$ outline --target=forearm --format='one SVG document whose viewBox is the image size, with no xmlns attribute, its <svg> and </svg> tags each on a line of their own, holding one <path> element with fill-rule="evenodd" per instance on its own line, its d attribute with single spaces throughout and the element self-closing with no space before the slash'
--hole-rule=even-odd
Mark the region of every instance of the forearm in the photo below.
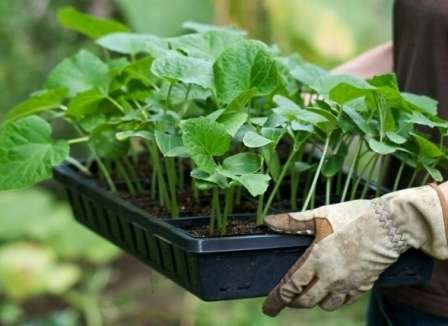
<svg viewBox="0 0 448 326">
<path fill-rule="evenodd" d="M 384 74 L 393 72 L 393 46 L 392 42 L 389 42 L 370 50 L 347 62 L 333 69 L 333 74 L 348 74 L 357 76 L 361 78 L 369 78 L 379 74 Z"/>
</svg>

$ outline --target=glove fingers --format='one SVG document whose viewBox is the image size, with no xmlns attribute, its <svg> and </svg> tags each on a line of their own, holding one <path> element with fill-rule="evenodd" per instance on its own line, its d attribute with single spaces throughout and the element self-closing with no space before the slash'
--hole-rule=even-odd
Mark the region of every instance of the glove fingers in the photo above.
<svg viewBox="0 0 448 326">
<path fill-rule="evenodd" d="M 333 311 L 337 309 L 346 303 L 347 298 L 349 298 L 348 294 L 342 293 L 331 293 L 326 297 L 319 303 L 319 307 L 327 311 Z"/>
<path fill-rule="evenodd" d="M 293 301 L 287 306 L 295 308 L 312 308 L 316 306 L 323 300 L 328 296 L 328 285 L 326 282 L 320 281 L 316 276 L 302 292 L 295 299 L 294 297 Z M 341 304 L 344 302 L 342 300 Z"/>
<path fill-rule="evenodd" d="M 263 305 L 263 313 L 269 316 L 274 317 L 280 313 L 282 309 L 290 303 L 313 279 L 315 275 L 313 261 L 309 257 L 313 246 L 312 245 L 288 272 L 274 289 L 270 292 Z"/>
<path fill-rule="evenodd" d="M 315 227 L 313 219 L 314 217 L 314 211 L 310 211 L 302 213 L 296 213 L 271 215 L 266 217 L 265 220 L 266 225 L 272 230 L 276 232 L 292 234 L 307 234 L 311 235 L 314 234 Z"/>
</svg>

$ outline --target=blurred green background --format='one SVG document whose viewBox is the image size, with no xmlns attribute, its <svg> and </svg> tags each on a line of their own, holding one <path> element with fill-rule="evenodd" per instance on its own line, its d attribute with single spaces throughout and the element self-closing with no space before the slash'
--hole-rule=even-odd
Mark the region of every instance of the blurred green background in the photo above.
<svg viewBox="0 0 448 326">
<path fill-rule="evenodd" d="M 212 325 L 363 325 L 367 297 L 354 305 L 333 313 L 326 313 L 317 309 L 309 311 L 287 311 L 275 320 L 264 317 L 260 311 L 261 300 L 244 300 L 220 303 L 204 303 L 76 224 L 56 185 L 50 183 L 34 189 L 0 194 L 0 325 L 124 325 Z M 0 0 L 0 118 L 15 103 L 23 99 L 42 84 L 48 71 L 63 58 L 86 44 L 84 39 L 59 27 L 56 18 L 56 11 L 60 6 L 71 5 L 92 14 L 122 20 L 136 31 L 168 36 L 182 34 L 181 23 L 186 20 L 231 25 L 248 30 L 250 36 L 277 45 L 286 53 L 299 51 L 306 59 L 329 68 L 389 39 L 392 0 L 244 0 L 19 0 Z"/>
</svg>

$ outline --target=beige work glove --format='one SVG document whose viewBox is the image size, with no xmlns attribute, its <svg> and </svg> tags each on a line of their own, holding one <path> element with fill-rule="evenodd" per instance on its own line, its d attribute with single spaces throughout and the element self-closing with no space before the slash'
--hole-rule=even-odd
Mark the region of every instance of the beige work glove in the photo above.
<svg viewBox="0 0 448 326">
<path fill-rule="evenodd" d="M 297 234 L 314 234 L 315 238 L 312 244 L 268 296 L 263 306 L 264 313 L 275 317 L 285 306 L 297 308 L 311 308 L 318 305 L 324 310 L 334 310 L 345 304 L 353 303 L 364 293 L 370 289 L 383 271 L 397 260 L 400 255 L 410 248 L 416 248 L 437 259 L 448 259 L 448 210 L 443 194 L 437 186 L 426 186 L 418 188 L 405 190 L 389 194 L 374 200 L 361 200 L 332 205 L 301 213 L 292 213 L 268 216 L 265 221 L 270 228 L 277 232 Z"/>
</svg>

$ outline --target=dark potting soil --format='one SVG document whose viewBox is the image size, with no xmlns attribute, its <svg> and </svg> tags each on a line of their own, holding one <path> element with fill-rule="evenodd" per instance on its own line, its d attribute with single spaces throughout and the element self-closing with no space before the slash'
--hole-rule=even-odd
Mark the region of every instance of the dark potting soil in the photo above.
<svg viewBox="0 0 448 326">
<path fill-rule="evenodd" d="M 220 230 L 215 230 L 214 234 L 210 234 L 210 230 L 208 225 L 194 225 L 191 223 L 186 223 L 181 227 L 194 237 L 200 238 L 215 237 L 227 236 L 246 235 L 250 235 L 263 234 L 270 233 L 268 228 L 264 225 L 256 225 L 255 221 L 241 220 L 236 219 L 229 221 L 224 235 L 222 235 Z"/>
</svg>

